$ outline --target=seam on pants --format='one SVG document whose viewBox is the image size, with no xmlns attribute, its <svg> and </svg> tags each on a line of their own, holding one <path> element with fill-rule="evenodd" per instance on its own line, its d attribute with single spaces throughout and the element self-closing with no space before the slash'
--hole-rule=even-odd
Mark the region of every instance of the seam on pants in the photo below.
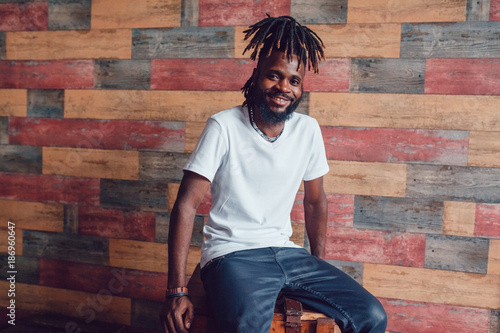
<svg viewBox="0 0 500 333">
<path fill-rule="evenodd" d="M 351 325 L 354 331 L 357 331 L 357 328 L 355 324 L 348 314 L 340 307 L 337 304 L 330 300 L 322 294 L 299 284 L 293 283 L 286 283 L 287 286 L 299 288 L 312 294 L 316 296 L 324 301 L 334 308 L 342 315 L 346 318 Z"/>
</svg>

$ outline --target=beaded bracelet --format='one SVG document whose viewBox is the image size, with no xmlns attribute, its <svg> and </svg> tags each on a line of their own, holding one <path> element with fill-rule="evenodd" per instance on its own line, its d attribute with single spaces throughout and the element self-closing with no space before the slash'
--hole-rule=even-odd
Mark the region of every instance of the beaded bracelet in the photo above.
<svg viewBox="0 0 500 333">
<path fill-rule="evenodd" d="M 165 293 L 165 298 L 167 299 L 177 297 L 187 296 L 188 294 L 188 288 L 186 287 L 178 287 L 180 288 L 175 288 L 167 289 Z"/>
<path fill-rule="evenodd" d="M 188 296 L 188 293 L 175 293 L 171 294 L 168 294 L 164 297 L 167 299 L 169 299 L 179 297 Z"/>
</svg>

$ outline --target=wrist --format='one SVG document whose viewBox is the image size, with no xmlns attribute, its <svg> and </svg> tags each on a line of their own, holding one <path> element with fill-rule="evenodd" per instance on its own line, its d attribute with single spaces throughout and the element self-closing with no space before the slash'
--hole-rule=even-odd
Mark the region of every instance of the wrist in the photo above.
<svg viewBox="0 0 500 333">
<path fill-rule="evenodd" d="M 186 287 L 179 287 L 175 288 L 170 288 L 166 289 L 165 296 L 166 299 L 175 298 L 177 297 L 188 296 L 188 288 Z"/>
</svg>

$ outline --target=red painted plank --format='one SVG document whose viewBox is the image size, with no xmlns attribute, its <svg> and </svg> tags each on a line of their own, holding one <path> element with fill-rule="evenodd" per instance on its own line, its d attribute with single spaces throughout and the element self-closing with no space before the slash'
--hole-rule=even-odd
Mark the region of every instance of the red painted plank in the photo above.
<svg viewBox="0 0 500 333">
<path fill-rule="evenodd" d="M 425 258 L 425 234 L 420 234 L 400 233 L 387 231 L 365 230 L 360 230 L 352 228 L 338 227 L 327 227 L 326 257 L 328 259 L 393 265 L 417 267 L 423 267 Z"/>
<path fill-rule="evenodd" d="M 153 59 L 151 62 L 151 89 L 166 90 L 201 90 L 224 91 L 239 91 L 250 77 L 256 64 L 254 61 L 245 59 Z"/>
<path fill-rule="evenodd" d="M 199 0 L 199 26 L 226 26 L 249 25 L 253 24 L 265 18 L 267 13 L 273 17 L 285 15 L 290 15 L 290 0 L 261 1 L 257 0 L 250 1 L 242 0 L 227 1 L 225 0 Z"/>
<path fill-rule="evenodd" d="M 423 303 L 403 300 L 389 299 L 379 299 L 384 307 L 388 315 L 388 325 L 387 330 L 397 332 L 413 332 L 426 333 L 449 332 L 463 332 L 488 333 L 490 316 L 490 311 L 486 309 L 481 309 L 429 303 Z"/>
<path fill-rule="evenodd" d="M 354 202 L 354 195 L 346 194 L 338 194 L 328 193 L 326 194 L 328 205 L 328 221 L 327 219 L 328 226 L 332 226 L 353 227 Z M 304 192 L 298 192 L 296 198 L 291 214 L 292 221 L 299 223 L 305 223 L 303 203 L 304 196 Z"/>
<path fill-rule="evenodd" d="M 48 24 L 48 1 L 44 1 L 42 2 L 30 2 L 8 3 L 0 4 L 0 31 L 38 31 L 47 30 Z"/>
<path fill-rule="evenodd" d="M 349 92 L 350 72 L 350 59 L 346 58 L 342 59 L 328 59 L 319 63 L 319 72 L 317 75 L 312 71 L 307 71 L 304 82 L 304 91 L 323 92 Z"/>
<path fill-rule="evenodd" d="M 322 131 L 328 159 L 369 162 L 420 162 L 456 165 L 467 165 L 468 135 L 467 131 L 450 131 L 380 128 L 354 128 L 332 127 L 323 126 Z"/>
<path fill-rule="evenodd" d="M 15 200 L 64 203 L 78 203 L 99 204 L 99 194 L 100 188 L 99 179 L 57 176 L 49 175 L 37 175 L 6 173 L 0 173 L 0 198 Z"/>
<path fill-rule="evenodd" d="M 146 121 L 110 120 L 57 119 L 39 118 L 21 118 L 11 117 L 9 123 L 10 135 L 9 139 L 11 144 L 46 146 L 55 146 L 126 150 L 133 149 L 152 149 L 176 152 L 184 152 L 185 127 L 183 123 L 175 122 Z"/>
<path fill-rule="evenodd" d="M 59 60 L 57 61 L 0 61 L 0 71 L 3 75 L 0 76 L 0 88 L 33 89 L 90 89 L 94 87 L 94 62 L 91 60 Z"/>
<path fill-rule="evenodd" d="M 66 289 L 84 291 L 92 293 L 102 293 L 103 297 L 107 297 L 109 291 L 112 295 L 157 301 L 163 301 L 165 289 L 167 288 L 167 273 L 148 272 L 136 270 L 104 266 L 55 260 L 40 258 L 40 285 Z"/>
<path fill-rule="evenodd" d="M 494 238 L 500 238 L 500 204 L 492 204 L 478 203 L 476 206 L 475 225 L 474 235 L 478 236 L 482 236 Z"/>
<path fill-rule="evenodd" d="M 500 0 L 491 0 L 490 9 L 490 21 L 500 21 Z"/>
<path fill-rule="evenodd" d="M 497 95 L 500 90 L 500 58 L 495 59 L 428 59 L 426 63 L 425 84 L 425 94 L 432 94 L 479 95 Z"/>
<path fill-rule="evenodd" d="M 128 239 L 153 242 L 155 241 L 155 230 L 156 214 L 152 212 L 118 210 L 112 209 L 105 209 L 97 207 L 87 206 L 80 206 L 78 216 L 78 226 L 79 234 L 98 236 L 103 237 Z"/>
</svg>

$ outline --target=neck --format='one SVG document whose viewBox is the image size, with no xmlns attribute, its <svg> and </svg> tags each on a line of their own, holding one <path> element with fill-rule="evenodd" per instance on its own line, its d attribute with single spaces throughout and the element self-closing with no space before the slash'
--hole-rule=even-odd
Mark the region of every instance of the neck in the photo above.
<svg viewBox="0 0 500 333">
<path fill-rule="evenodd" d="M 282 132 L 284 128 L 285 122 L 276 123 L 272 123 L 266 122 L 262 119 L 260 110 L 259 109 L 252 106 L 249 106 L 249 111 L 253 110 L 253 119 L 255 124 L 261 132 L 262 131 L 267 137 L 272 138 L 274 138 L 280 135 Z"/>
</svg>

